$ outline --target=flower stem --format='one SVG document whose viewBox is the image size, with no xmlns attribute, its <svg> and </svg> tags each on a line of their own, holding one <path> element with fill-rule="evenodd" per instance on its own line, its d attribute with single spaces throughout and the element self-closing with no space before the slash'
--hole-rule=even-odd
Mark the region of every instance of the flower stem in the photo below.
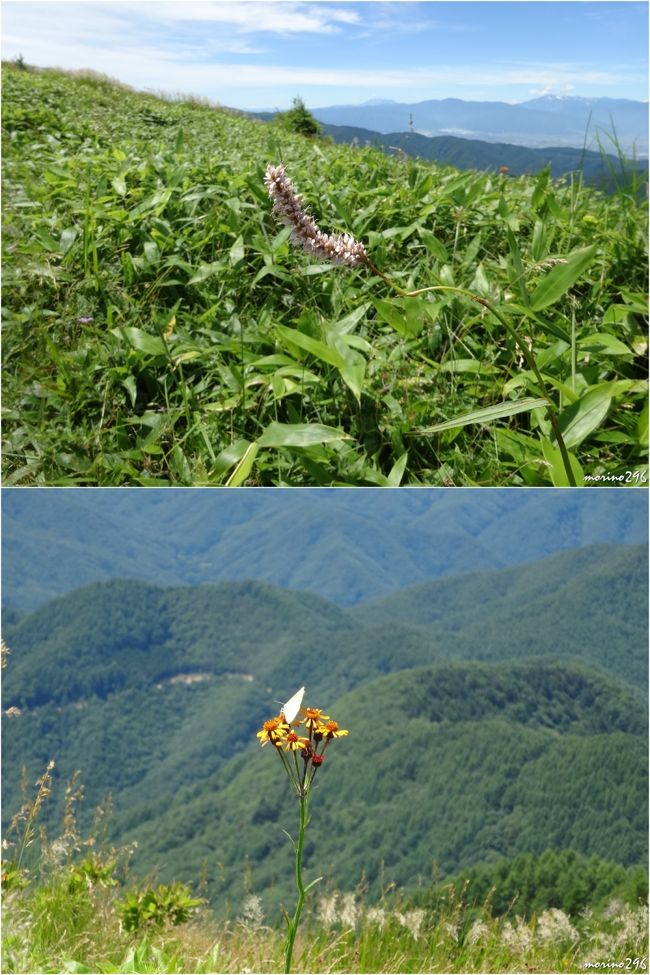
<svg viewBox="0 0 650 975">
<path fill-rule="evenodd" d="M 300 795 L 300 822 L 298 839 L 295 849 L 295 876 L 298 893 L 298 900 L 292 920 L 287 917 L 287 934 L 285 958 L 285 973 L 290 973 L 294 943 L 300 919 L 305 897 L 305 890 L 302 878 L 302 858 L 304 843 L 304 834 L 309 821 L 308 812 L 308 795 Z"/>
<path fill-rule="evenodd" d="M 399 287 L 380 271 L 369 261 L 369 260 L 365 263 L 373 273 L 381 278 L 398 294 L 402 297 L 417 297 L 425 293 L 435 291 L 442 291 L 453 292 L 469 298 L 473 301 L 482 305 L 496 318 L 507 331 L 521 350 L 529 369 L 533 372 L 542 395 L 547 399 L 547 407 L 549 419 L 554 432 L 569 485 L 575 487 L 576 483 L 567 448 L 563 439 L 560 427 L 558 414 L 534 357 L 526 342 L 520 340 L 514 327 L 488 300 L 474 294 L 466 289 L 447 285 L 430 286 L 412 291 L 407 291 Z"/>
</svg>

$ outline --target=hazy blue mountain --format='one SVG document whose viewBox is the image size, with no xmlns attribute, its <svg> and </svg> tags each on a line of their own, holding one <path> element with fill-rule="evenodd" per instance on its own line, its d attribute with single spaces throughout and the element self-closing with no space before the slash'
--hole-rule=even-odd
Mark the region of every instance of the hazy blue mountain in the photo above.
<svg viewBox="0 0 650 975">
<path fill-rule="evenodd" d="M 488 101 L 466 101 L 455 98 L 428 100 L 416 103 L 337 105 L 313 109 L 312 114 L 321 122 L 339 126 L 356 126 L 384 133 L 413 131 L 428 136 L 453 135 L 473 139 L 534 147 L 564 146 L 591 147 L 600 134 L 605 150 L 612 148 L 606 137 L 615 133 L 622 151 L 630 152 L 634 146 L 638 155 L 648 155 L 648 103 L 613 99 L 550 98 L 546 97 L 519 104 Z"/>
<path fill-rule="evenodd" d="M 609 542 L 638 544 L 648 538 L 646 492 L 613 490 L 512 492 L 508 490 L 400 491 L 275 490 L 142 492 L 138 489 L 79 491 L 44 489 L 5 489 L 2 494 L 3 530 L 3 602 L 6 607 L 31 610 L 52 598 L 91 582 L 128 577 L 168 586 L 253 578 L 289 588 L 311 591 L 345 606 L 417 583 L 463 572 L 522 564 L 564 549 Z"/>
</svg>

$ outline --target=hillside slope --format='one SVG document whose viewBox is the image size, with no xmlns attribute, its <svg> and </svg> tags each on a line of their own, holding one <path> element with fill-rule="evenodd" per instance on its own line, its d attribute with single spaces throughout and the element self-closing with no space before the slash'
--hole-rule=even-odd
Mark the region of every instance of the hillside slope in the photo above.
<svg viewBox="0 0 650 975">
<path fill-rule="evenodd" d="M 354 691 L 327 708 L 351 734 L 330 751 L 318 783 L 307 852 L 307 870 L 316 868 L 340 889 L 350 889 L 364 878 L 376 897 L 380 883 L 410 887 L 429 882 L 437 869 L 446 873 L 506 855 L 567 847 L 627 864 L 642 862 L 646 847 L 646 740 L 643 708 L 613 683 L 578 669 L 529 663 L 416 669 L 373 681 Z M 249 856 L 252 870 L 249 879 L 255 892 L 280 895 L 286 890 L 288 853 L 282 829 L 292 818 L 291 798 L 282 768 L 272 753 L 252 750 L 235 757 L 226 770 L 200 784 L 181 789 L 165 809 L 141 797 L 115 823 L 138 839 L 148 863 L 160 864 L 166 875 L 190 877 L 200 854 L 222 866 L 209 874 L 213 897 L 242 895 L 242 862 Z"/>
<path fill-rule="evenodd" d="M 577 172 L 581 172 L 586 182 L 606 190 L 609 184 L 614 188 L 625 171 L 636 170 L 638 178 L 647 179 L 648 165 L 647 160 L 624 161 L 606 152 L 567 147 L 530 148 L 499 141 L 489 142 L 450 135 L 430 137 L 417 132 L 401 131 L 384 134 L 363 128 L 323 124 L 323 132 L 338 143 L 381 147 L 384 153 L 400 149 L 408 156 L 454 166 L 459 169 L 498 172 L 505 167 L 509 175 L 538 174 L 548 166 L 552 178 L 558 178 Z"/>
<path fill-rule="evenodd" d="M 195 879 L 206 859 L 213 897 L 239 897 L 244 861 L 249 857 L 256 889 L 272 890 L 287 868 L 282 827 L 291 804 L 281 767 L 269 749 L 260 750 L 254 733 L 294 688 L 306 683 L 309 702 L 333 714 L 351 734 L 330 751 L 318 788 L 319 813 L 308 848 L 338 886 L 357 884 L 363 873 L 376 886 L 383 868 L 385 879 L 412 888 L 435 861 L 445 873 L 500 856 L 568 847 L 628 865 L 640 862 L 645 850 L 646 715 L 637 676 L 644 671 L 647 642 L 636 639 L 644 626 L 645 579 L 640 548 L 603 546 L 558 554 L 532 565 L 445 580 L 416 589 L 349 611 L 319 597 L 254 582 L 167 588 L 123 580 L 93 584 L 58 599 L 8 626 L 6 637 L 12 650 L 4 683 L 4 707 L 19 707 L 21 714 L 7 716 L 3 738 L 4 814 L 8 820 L 20 805 L 20 768 L 33 782 L 51 757 L 57 762 L 55 792 L 45 811 L 48 826 L 54 829 L 62 806 L 63 783 L 79 768 L 86 787 L 85 821 L 108 791 L 114 796 L 114 840 L 139 840 L 138 871 L 158 870 L 161 876 Z M 541 637 L 544 626 L 555 634 L 554 642 Z M 475 660 L 487 648 L 492 664 Z M 572 634 L 568 649 L 559 639 L 561 633 Z"/>
<path fill-rule="evenodd" d="M 409 159 L 404 163 L 372 148 L 361 150 L 303 137 L 191 98 L 166 101 L 97 76 L 3 66 L 5 229 L 3 237 L 4 371 L 3 486 L 417 486 L 557 486 L 589 484 L 627 471 L 633 485 L 647 479 L 646 404 L 647 212 L 625 179 L 610 198 L 576 180 L 554 182 L 548 175 L 508 179 Z M 365 247 L 373 265 L 337 266 L 294 247 L 273 209 L 264 181 L 267 166 L 281 163 L 325 234 L 349 233 Z M 547 415 L 554 403 L 575 464 L 557 454 Z M 520 358 L 530 336 L 547 392 Z"/>
<path fill-rule="evenodd" d="M 595 546 L 555 554 L 540 562 L 514 569 L 470 574 L 416 586 L 365 603 L 348 611 L 352 618 L 369 625 L 402 624 L 431 635 L 439 645 L 447 646 L 450 658 L 497 659 L 520 656 L 582 657 L 645 694 L 648 674 L 646 653 L 648 600 L 647 595 L 648 554 L 646 546 Z"/>
</svg>

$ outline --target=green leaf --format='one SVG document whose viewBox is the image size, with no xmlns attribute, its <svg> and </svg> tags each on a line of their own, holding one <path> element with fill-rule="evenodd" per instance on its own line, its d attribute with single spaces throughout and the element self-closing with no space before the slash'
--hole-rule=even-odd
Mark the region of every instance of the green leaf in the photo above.
<svg viewBox="0 0 650 975">
<path fill-rule="evenodd" d="M 263 433 L 257 440 L 257 444 L 261 447 L 307 447 L 312 445 L 332 442 L 351 438 L 342 430 L 319 424 L 288 424 L 272 422 L 267 427 Z"/>
<path fill-rule="evenodd" d="M 275 329 L 276 334 L 287 344 L 296 346 L 310 353 L 322 361 L 339 369 L 345 368 L 345 361 L 339 352 L 322 342 L 297 330 L 285 326 L 277 325 Z"/>
<path fill-rule="evenodd" d="M 127 189 L 125 179 L 122 177 L 115 177 L 111 182 L 112 187 L 118 195 L 122 197 L 126 195 Z"/>
<path fill-rule="evenodd" d="M 405 451 L 398 459 L 393 466 L 387 478 L 387 486 L 392 487 L 399 487 L 403 478 L 408 458 L 408 451 Z"/>
<path fill-rule="evenodd" d="M 409 333 L 407 324 L 403 309 L 395 305 L 395 303 L 385 299 L 374 299 L 372 303 L 381 318 L 402 337 L 409 337 Z"/>
<path fill-rule="evenodd" d="M 556 487 L 567 487 L 571 486 L 565 469 L 560 449 L 545 438 L 542 442 L 542 452 L 547 465 L 552 484 Z M 584 475 L 581 467 L 576 458 L 569 452 L 569 462 L 577 486 L 582 486 L 584 483 Z"/>
<path fill-rule="evenodd" d="M 66 254 L 74 242 L 77 236 L 77 229 L 73 227 L 67 228 L 62 231 L 59 246 L 62 253 Z"/>
<path fill-rule="evenodd" d="M 216 274 L 224 268 L 223 262 L 218 261 L 210 264 L 204 264 L 200 266 L 196 273 L 192 276 L 188 282 L 188 284 L 197 284 L 202 282 L 214 274 Z"/>
<path fill-rule="evenodd" d="M 121 381 L 128 394 L 131 402 L 132 409 L 135 407 L 137 396 L 137 387 L 135 377 L 132 375 L 128 375 Z"/>
<path fill-rule="evenodd" d="M 250 474 L 258 449 L 258 445 L 256 441 L 249 445 L 233 473 L 226 483 L 226 487 L 237 487 L 241 485 Z"/>
<path fill-rule="evenodd" d="M 119 338 L 125 338 L 132 347 L 147 354 L 154 356 L 167 356 L 167 350 L 163 341 L 160 337 L 151 335 L 136 327 L 132 326 L 123 326 L 112 329 L 110 333 Z"/>
<path fill-rule="evenodd" d="M 231 266 L 233 266 L 240 262 L 244 258 L 245 254 L 243 239 L 242 235 L 239 235 L 231 247 L 229 253 L 229 261 Z"/>
<path fill-rule="evenodd" d="M 358 354 L 345 345 L 342 340 L 337 341 L 339 347 L 335 348 L 309 336 L 298 330 L 279 325 L 274 328 L 276 333 L 288 347 L 295 346 L 309 352 L 321 361 L 333 366 L 339 371 L 342 379 L 351 390 L 357 399 L 360 399 L 365 373 L 365 360 Z"/>
<path fill-rule="evenodd" d="M 507 401 L 467 413 L 453 419 L 416 431 L 420 434 L 426 434 L 433 433 L 477 423 L 487 424 L 497 419 L 548 406 L 548 400 L 541 398 L 528 398 L 516 401 Z"/>
<path fill-rule="evenodd" d="M 539 311 L 551 305 L 561 298 L 572 286 L 590 264 L 597 251 L 596 244 L 574 251 L 568 258 L 566 263 L 554 267 L 542 280 L 531 297 L 530 306 L 533 311 Z"/>
<path fill-rule="evenodd" d="M 219 453 L 215 460 L 215 471 L 218 473 L 224 473 L 239 461 L 240 461 L 251 444 L 249 440 L 239 439 L 226 447 Z"/>
<path fill-rule="evenodd" d="M 578 345 L 582 350 L 613 355 L 624 355 L 633 356 L 634 352 L 618 338 L 605 332 L 597 332 L 589 335 L 578 341 Z"/>
<path fill-rule="evenodd" d="M 610 384 L 603 384 L 589 390 L 586 394 L 563 411 L 559 419 L 563 438 L 567 447 L 573 447 L 583 442 L 594 430 L 598 428 L 608 413 L 611 403 L 613 394 Z"/>
<path fill-rule="evenodd" d="M 475 359 L 455 359 L 440 364 L 440 371 L 455 373 L 493 373 L 498 371 L 496 367 L 488 364 L 483 363 Z"/>
<path fill-rule="evenodd" d="M 410 338 L 419 335 L 425 324 L 431 317 L 431 310 L 429 300 L 417 297 L 390 300 L 380 299 L 374 299 L 373 304 L 381 318 L 386 322 L 400 335 L 406 338 Z"/>
</svg>

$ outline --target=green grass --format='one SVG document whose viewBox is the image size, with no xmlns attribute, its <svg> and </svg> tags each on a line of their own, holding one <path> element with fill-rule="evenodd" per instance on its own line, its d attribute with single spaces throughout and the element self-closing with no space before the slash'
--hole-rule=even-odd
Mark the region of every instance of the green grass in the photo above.
<svg viewBox="0 0 650 975">
<path fill-rule="evenodd" d="M 435 911 L 415 908 L 390 895 L 378 905 L 366 904 L 360 892 L 309 894 L 310 908 L 296 942 L 293 971 L 315 972 L 514 972 L 527 971 L 582 972 L 587 963 L 615 963 L 618 971 L 644 971 L 647 965 L 647 908 L 613 899 L 597 910 L 586 909 L 574 918 L 553 907 L 525 920 L 513 910 L 496 919 L 490 912 L 489 898 L 481 905 L 466 903 L 451 890 L 446 900 Z M 126 875 L 118 887 L 90 880 L 68 861 L 53 857 L 54 845 L 42 853 L 38 873 L 26 886 L 5 891 L 3 898 L 3 972 L 74 972 L 78 973 L 149 972 L 283 972 L 283 931 L 278 919 L 266 919 L 261 899 L 251 894 L 238 915 L 227 921 L 217 921 L 207 907 L 197 908 L 192 919 L 182 924 L 144 925 L 130 934 L 120 922 L 119 900 L 129 882 Z"/>
<path fill-rule="evenodd" d="M 358 150 L 303 138 L 192 99 L 167 101 L 96 78 L 3 67 L 4 195 L 4 484 L 166 485 L 536 485 L 569 483 L 550 416 L 556 412 L 575 481 L 627 475 L 632 484 L 644 477 L 647 437 L 645 312 L 647 216 L 632 186 L 605 197 L 575 181 L 554 183 L 548 176 L 504 178 L 391 159 L 374 149 Z M 365 242 L 374 264 L 405 290 L 443 284 L 466 289 L 493 305 L 516 336 L 484 306 L 455 293 L 435 292 L 416 298 L 396 297 L 378 277 L 313 261 L 288 243 L 288 231 L 274 220 L 262 178 L 267 164 L 281 161 L 324 229 L 349 231 Z"/>
</svg>

